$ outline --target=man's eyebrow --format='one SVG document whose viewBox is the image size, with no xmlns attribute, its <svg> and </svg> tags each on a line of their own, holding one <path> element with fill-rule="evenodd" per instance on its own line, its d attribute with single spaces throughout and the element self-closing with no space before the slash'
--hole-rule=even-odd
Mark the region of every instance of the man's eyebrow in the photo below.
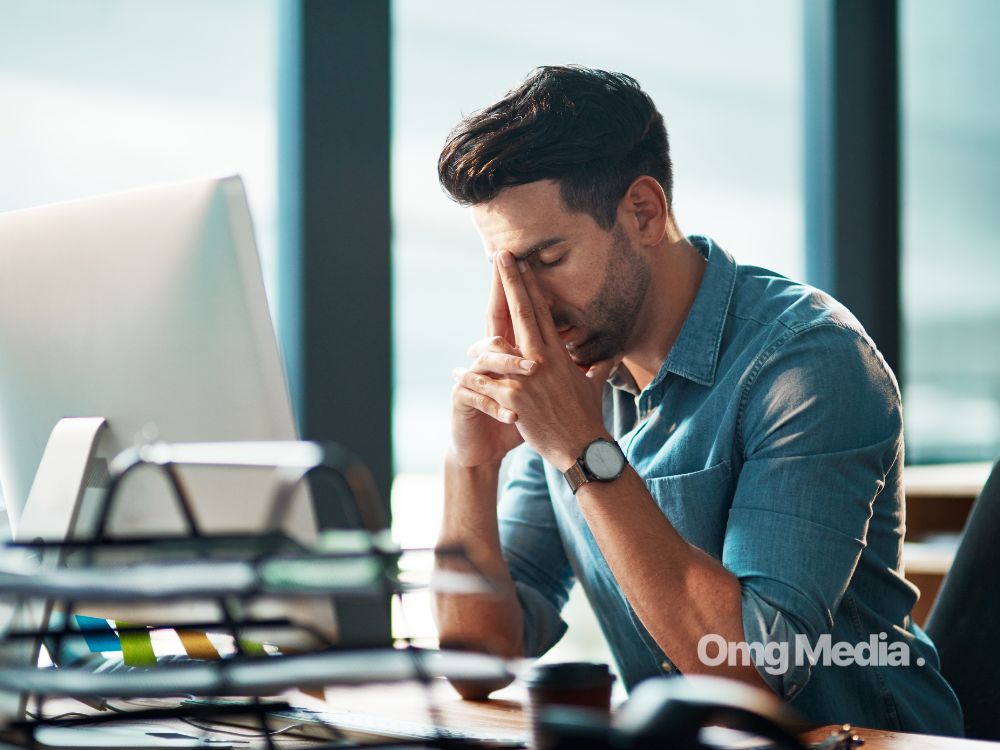
<svg viewBox="0 0 1000 750">
<path fill-rule="evenodd" d="M 525 252 L 519 255 L 515 255 L 515 260 L 520 261 L 526 260 L 532 256 L 554 245 L 565 241 L 565 238 L 559 237 L 554 237 L 543 240 L 528 248 Z M 492 257 L 488 259 L 492 262 Z"/>
</svg>

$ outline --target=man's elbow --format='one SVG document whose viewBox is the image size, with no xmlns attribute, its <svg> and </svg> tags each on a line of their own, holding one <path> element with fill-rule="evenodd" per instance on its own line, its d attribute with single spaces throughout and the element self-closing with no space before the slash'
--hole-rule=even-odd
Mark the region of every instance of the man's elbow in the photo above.
<svg viewBox="0 0 1000 750">
<path fill-rule="evenodd" d="M 471 636 L 466 632 L 459 637 L 443 631 L 440 635 L 440 649 L 445 650 L 487 654 L 502 659 L 516 659 L 523 657 L 523 649 L 520 638 L 504 633 L 478 633 Z M 482 679 L 449 679 L 450 683 L 464 700 L 485 700 L 493 692 L 509 685 L 514 679 L 513 673 L 500 676 L 495 675 Z"/>
<path fill-rule="evenodd" d="M 486 700 L 490 694 L 507 686 L 514 680 L 514 676 L 511 675 L 505 678 L 486 680 L 449 680 L 452 686 L 464 700 L 475 701 L 479 701 Z"/>
</svg>

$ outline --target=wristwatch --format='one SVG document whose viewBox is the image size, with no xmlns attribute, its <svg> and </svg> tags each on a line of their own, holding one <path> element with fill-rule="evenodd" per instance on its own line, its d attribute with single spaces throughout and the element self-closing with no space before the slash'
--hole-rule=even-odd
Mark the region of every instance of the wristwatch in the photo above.
<svg viewBox="0 0 1000 750">
<path fill-rule="evenodd" d="M 618 444 L 599 437 L 587 445 L 582 454 L 573 466 L 563 473 L 574 495 L 580 487 L 592 481 L 609 482 L 620 476 L 627 464 L 626 458 Z"/>
</svg>

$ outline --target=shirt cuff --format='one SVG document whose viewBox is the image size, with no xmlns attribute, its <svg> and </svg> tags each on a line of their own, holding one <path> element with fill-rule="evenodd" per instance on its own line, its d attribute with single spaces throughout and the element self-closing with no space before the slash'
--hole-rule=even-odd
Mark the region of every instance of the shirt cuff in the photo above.
<svg viewBox="0 0 1000 750">
<path fill-rule="evenodd" d="M 538 657 L 542 655 L 558 642 L 567 630 L 567 625 L 562 619 L 556 607 L 536 589 L 519 581 L 515 581 L 516 594 L 523 612 L 523 643 L 526 657 Z"/>
<path fill-rule="evenodd" d="M 763 654 L 765 658 L 754 659 L 754 664 L 761 677 L 776 694 L 787 701 L 796 697 L 809 681 L 811 674 L 811 664 L 804 659 L 798 664 L 796 644 L 796 637 L 800 632 L 783 612 L 769 603 L 748 587 L 744 585 L 742 595 L 742 619 L 745 642 L 753 646 L 751 652 Z"/>
</svg>

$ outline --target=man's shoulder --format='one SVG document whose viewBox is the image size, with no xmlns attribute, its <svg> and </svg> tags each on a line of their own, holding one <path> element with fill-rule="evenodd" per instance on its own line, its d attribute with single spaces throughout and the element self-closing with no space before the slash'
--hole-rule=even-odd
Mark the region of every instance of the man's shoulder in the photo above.
<svg viewBox="0 0 1000 750">
<path fill-rule="evenodd" d="M 748 456 L 778 444 L 798 446 L 798 450 L 821 452 L 848 451 L 860 446 L 881 446 L 887 466 L 897 454 L 902 427 L 901 400 L 895 375 L 856 317 L 842 304 L 822 291 L 759 268 L 743 267 L 739 271 L 730 312 L 729 371 L 740 393 L 737 428 L 740 443 Z"/>
<path fill-rule="evenodd" d="M 791 368 L 802 377 L 810 370 L 822 370 L 820 379 L 831 378 L 848 382 L 871 381 L 887 395 L 899 399 L 895 375 L 860 322 L 845 306 L 830 295 L 812 286 L 792 280 L 766 269 L 752 266 L 739 266 L 729 313 L 730 331 L 730 360 L 744 363 L 748 385 L 756 381 L 761 370 Z"/>
<path fill-rule="evenodd" d="M 826 292 L 804 283 L 795 281 L 775 272 L 761 267 L 739 265 L 729 315 L 737 321 L 772 330 L 777 337 L 786 334 L 797 334 L 819 326 L 830 325 L 866 337 L 865 331 L 855 316 L 841 303 Z"/>
</svg>

